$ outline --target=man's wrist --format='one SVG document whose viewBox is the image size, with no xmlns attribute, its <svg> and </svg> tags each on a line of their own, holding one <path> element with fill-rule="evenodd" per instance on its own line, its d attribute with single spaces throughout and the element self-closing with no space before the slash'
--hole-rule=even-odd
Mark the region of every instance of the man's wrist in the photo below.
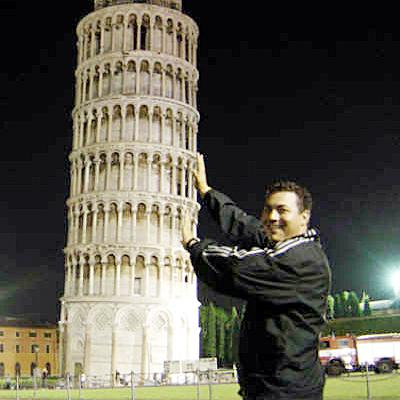
<svg viewBox="0 0 400 400">
<path fill-rule="evenodd" d="M 199 240 L 201 239 L 194 237 L 193 237 L 187 241 L 184 246 L 186 250 L 188 250 L 195 244 L 201 241 Z"/>
<path fill-rule="evenodd" d="M 202 198 L 212 189 L 211 187 L 207 185 L 208 186 L 200 187 L 198 188 L 200 195 Z"/>
</svg>

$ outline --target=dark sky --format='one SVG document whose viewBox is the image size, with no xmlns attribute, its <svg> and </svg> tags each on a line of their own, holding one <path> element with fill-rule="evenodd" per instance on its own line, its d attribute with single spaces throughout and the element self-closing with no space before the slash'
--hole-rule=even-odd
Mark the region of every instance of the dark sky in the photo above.
<svg viewBox="0 0 400 400">
<path fill-rule="evenodd" d="M 198 103 L 201 116 L 198 147 L 206 156 L 210 184 L 228 194 L 250 213 L 258 214 L 262 204 L 265 185 L 278 178 L 293 178 L 308 187 L 314 196 L 313 223 L 319 228 L 333 270 L 333 291 L 354 290 L 359 293 L 364 289 L 376 300 L 393 295 L 388 282 L 390 270 L 400 265 L 400 156 L 400 84 L 400 28 L 387 22 L 382 26 L 360 19 L 304 19 L 300 14 L 294 23 L 285 12 L 261 12 L 252 6 L 247 8 L 231 6 L 229 2 L 184 1 L 184 10 L 196 20 L 200 28 L 199 70 L 200 74 Z M 71 148 L 74 71 L 76 63 L 75 28 L 78 21 L 92 9 L 92 1 L 70 1 L 47 12 L 47 3 L 3 0 L 0 6 L 2 21 L 0 27 L 2 60 L 0 66 L 0 133 L 2 139 L 0 217 L 0 314 L 35 313 L 54 322 L 58 317 L 58 299 L 63 289 L 63 248 L 65 244 L 65 201 L 68 195 L 69 164 L 66 160 Z M 202 236 L 213 232 L 203 213 L 199 230 Z M 223 4 L 218 9 L 210 4 Z"/>
</svg>

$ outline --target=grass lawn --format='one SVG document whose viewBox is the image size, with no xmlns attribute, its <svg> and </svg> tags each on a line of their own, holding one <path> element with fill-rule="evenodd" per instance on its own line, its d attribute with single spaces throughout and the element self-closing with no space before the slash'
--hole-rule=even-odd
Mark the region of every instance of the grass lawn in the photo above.
<svg viewBox="0 0 400 400">
<path fill-rule="evenodd" d="M 348 377 L 332 378 L 328 378 L 326 386 L 324 400 L 363 400 L 367 398 L 367 392 L 365 378 L 360 375 L 353 374 Z M 197 400 L 197 386 L 164 386 L 162 387 L 141 387 L 135 388 L 135 400 Z M 400 374 L 392 374 L 390 375 L 370 375 L 370 387 L 373 400 L 400 400 Z M 90 389 L 82 391 L 81 400 L 131 400 L 129 388 L 120 389 Z M 221 384 L 212 387 L 212 400 L 240 400 L 241 398 L 237 394 L 238 386 L 234 384 Z M 45 400 L 56 399 L 63 400 L 67 399 L 65 390 L 44 390 L 40 389 L 37 394 L 36 400 Z M 15 391 L 5 390 L 0 390 L 0 400 L 12 399 L 16 399 L 16 395 Z M 205 385 L 200 386 L 200 400 L 209 400 L 209 388 Z M 33 390 L 20 391 L 20 399 L 33 399 Z M 76 389 L 71 392 L 71 400 L 79 400 L 79 394 Z"/>
</svg>

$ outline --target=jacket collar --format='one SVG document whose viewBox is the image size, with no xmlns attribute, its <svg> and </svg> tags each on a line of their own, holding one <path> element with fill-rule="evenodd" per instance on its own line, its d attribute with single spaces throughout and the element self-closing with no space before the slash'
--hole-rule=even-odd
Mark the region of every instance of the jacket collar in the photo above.
<svg viewBox="0 0 400 400">
<path fill-rule="evenodd" d="M 296 246 L 302 243 L 313 241 L 319 241 L 319 231 L 315 228 L 309 228 L 304 234 L 296 236 L 292 238 L 279 242 L 270 242 L 265 250 L 266 250 L 267 254 L 273 255 L 277 255 L 287 251 L 291 248 Z"/>
</svg>

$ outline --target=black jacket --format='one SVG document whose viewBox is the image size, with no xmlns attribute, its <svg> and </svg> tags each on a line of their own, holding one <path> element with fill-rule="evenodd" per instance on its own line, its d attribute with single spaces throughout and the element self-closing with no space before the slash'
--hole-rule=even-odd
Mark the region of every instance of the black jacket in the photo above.
<svg viewBox="0 0 400 400">
<path fill-rule="evenodd" d="M 242 393 L 250 399 L 321 399 L 324 381 L 322 369 L 318 357 L 319 334 L 324 325 L 328 294 L 330 289 L 330 270 L 326 256 L 320 245 L 318 234 L 314 229 L 310 229 L 306 234 L 284 241 L 275 246 L 266 246 L 266 240 L 261 222 L 243 212 L 225 195 L 212 189 L 204 198 L 204 203 L 221 228 L 237 246 L 223 246 L 208 238 L 190 246 L 191 260 L 198 278 L 218 292 L 243 299 L 247 301 L 246 311 L 241 327 L 239 351 L 239 381 Z"/>
</svg>

